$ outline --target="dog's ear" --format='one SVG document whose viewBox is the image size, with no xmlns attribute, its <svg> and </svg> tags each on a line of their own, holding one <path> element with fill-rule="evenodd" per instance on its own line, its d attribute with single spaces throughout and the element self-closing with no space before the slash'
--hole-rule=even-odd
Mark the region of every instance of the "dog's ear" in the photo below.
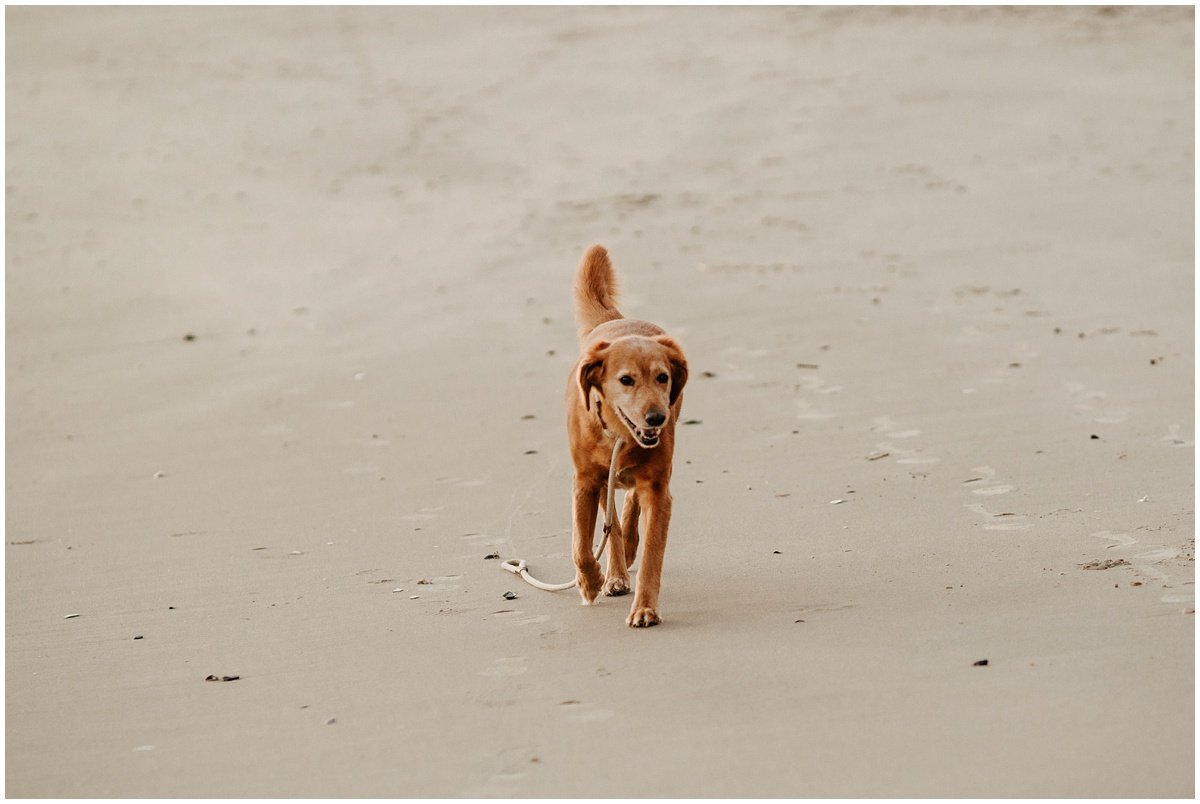
<svg viewBox="0 0 1200 804">
<path fill-rule="evenodd" d="M 686 359 L 680 346 L 675 340 L 666 335 L 660 335 L 655 338 L 655 341 L 665 346 L 668 352 L 668 358 L 671 368 L 671 384 L 669 396 L 669 404 L 674 405 L 687 382 L 688 374 L 688 368 Z"/>
<path fill-rule="evenodd" d="M 606 341 L 600 341 L 592 345 L 580 362 L 578 371 L 577 380 L 586 410 L 590 410 L 590 391 L 592 387 L 600 388 L 603 374 L 605 355 L 610 343 Z"/>
</svg>

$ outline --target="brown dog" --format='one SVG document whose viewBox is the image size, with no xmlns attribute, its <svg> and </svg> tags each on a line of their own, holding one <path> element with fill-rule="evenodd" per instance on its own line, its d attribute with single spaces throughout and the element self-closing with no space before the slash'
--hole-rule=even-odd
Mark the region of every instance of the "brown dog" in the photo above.
<svg viewBox="0 0 1200 804">
<path fill-rule="evenodd" d="M 626 624 L 635 628 L 659 624 L 658 597 L 672 501 L 669 489 L 675 433 L 688 373 L 686 359 L 679 345 L 659 327 L 648 322 L 625 319 L 615 306 L 615 279 L 607 251 L 597 244 L 587 251 L 580 266 L 575 287 L 576 318 L 580 328 L 581 355 L 570 376 L 567 391 L 567 419 L 570 447 L 574 463 L 573 554 L 583 605 L 593 604 L 601 591 L 612 597 L 630 592 L 628 567 L 634 562 L 639 542 L 639 516 L 645 515 L 645 548 L 632 607 Z M 621 521 L 614 516 L 607 551 L 607 576 L 603 575 L 591 549 L 598 511 L 605 504 L 610 460 L 617 437 L 625 441 L 617 458 L 616 487 L 627 490 Z"/>
</svg>

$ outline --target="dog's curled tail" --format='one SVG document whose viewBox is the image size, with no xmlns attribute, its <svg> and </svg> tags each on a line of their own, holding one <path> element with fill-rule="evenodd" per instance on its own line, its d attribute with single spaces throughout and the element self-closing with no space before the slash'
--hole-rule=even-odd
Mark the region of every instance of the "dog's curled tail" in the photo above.
<svg viewBox="0 0 1200 804">
<path fill-rule="evenodd" d="M 607 250 L 601 245 L 592 245 L 585 254 L 579 268 L 574 291 L 576 320 L 579 326 L 579 335 L 581 344 L 596 326 L 608 321 L 623 318 L 616 306 L 617 284 Z"/>
</svg>

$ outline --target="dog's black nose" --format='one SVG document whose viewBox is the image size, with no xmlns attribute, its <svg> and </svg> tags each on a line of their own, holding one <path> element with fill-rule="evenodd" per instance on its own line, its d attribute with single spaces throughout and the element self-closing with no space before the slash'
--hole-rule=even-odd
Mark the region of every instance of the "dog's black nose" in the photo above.
<svg viewBox="0 0 1200 804">
<path fill-rule="evenodd" d="M 646 423 L 651 427 L 659 427 L 666 421 L 666 415 L 659 411 L 652 411 L 646 415 Z"/>
</svg>

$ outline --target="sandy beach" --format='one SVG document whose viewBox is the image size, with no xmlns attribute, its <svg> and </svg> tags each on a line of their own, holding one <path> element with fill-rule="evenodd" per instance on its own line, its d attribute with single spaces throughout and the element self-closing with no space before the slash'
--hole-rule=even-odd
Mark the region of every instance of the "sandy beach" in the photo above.
<svg viewBox="0 0 1200 804">
<path fill-rule="evenodd" d="M 1192 8 L 38 8 L 6 9 L 6 794 L 11 797 L 1194 797 L 1194 28 Z M 622 283 L 622 311 L 663 325 L 685 345 L 691 372 L 678 439 L 659 628 L 627 629 L 628 596 L 582 608 L 576 592 L 538 592 L 484 556 L 521 557 L 545 580 L 570 579 L 571 477 L 561 393 L 578 351 L 570 291 L 580 256 L 592 242 L 607 245 Z"/>
</svg>

